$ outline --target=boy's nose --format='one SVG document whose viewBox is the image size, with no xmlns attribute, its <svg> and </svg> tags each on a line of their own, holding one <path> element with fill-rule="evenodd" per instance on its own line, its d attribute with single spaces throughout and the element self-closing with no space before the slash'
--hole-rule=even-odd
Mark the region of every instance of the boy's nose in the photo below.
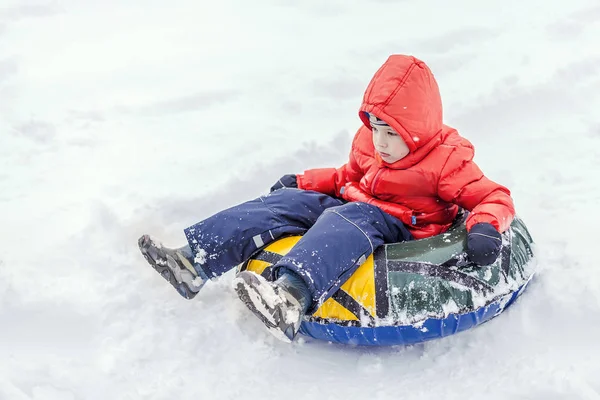
<svg viewBox="0 0 600 400">
<path fill-rule="evenodd" d="M 387 146 L 387 142 L 385 140 L 379 139 L 378 139 L 376 143 L 376 146 L 382 148 L 386 148 Z"/>
</svg>

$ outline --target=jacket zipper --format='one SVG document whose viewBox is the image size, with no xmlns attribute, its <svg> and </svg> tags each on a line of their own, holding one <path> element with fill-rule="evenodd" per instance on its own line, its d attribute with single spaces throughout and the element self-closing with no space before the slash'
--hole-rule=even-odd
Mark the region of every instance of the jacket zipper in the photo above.
<svg viewBox="0 0 600 400">
<path fill-rule="evenodd" d="M 371 187 L 371 193 L 374 197 L 375 195 L 375 185 L 379 176 L 381 173 L 383 169 L 384 168 L 380 168 L 377 172 L 373 180 Z"/>
<path fill-rule="evenodd" d="M 380 168 L 377 172 L 372 182 L 371 189 L 371 194 L 376 197 L 375 192 L 375 186 L 378 178 L 384 168 Z M 410 212 L 410 225 L 416 226 L 417 222 L 417 218 L 414 212 Z"/>
</svg>

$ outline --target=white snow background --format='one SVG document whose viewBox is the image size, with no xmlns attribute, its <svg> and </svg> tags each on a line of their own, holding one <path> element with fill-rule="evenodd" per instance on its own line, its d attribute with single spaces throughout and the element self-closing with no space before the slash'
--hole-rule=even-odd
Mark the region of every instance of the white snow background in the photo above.
<svg viewBox="0 0 600 400">
<path fill-rule="evenodd" d="M 0 0 L 0 400 L 151 399 L 600 399 L 600 264 L 598 254 L 600 143 L 600 5 L 597 0 L 459 1 L 262 0 L 246 1 L 147 0 Z M 393 53 L 412 54 L 428 63 L 439 81 L 445 108 L 445 121 L 476 145 L 476 160 L 489 177 L 511 188 L 518 212 L 536 240 L 539 253 L 539 274 L 516 304 L 491 322 L 452 337 L 409 347 L 353 348 L 307 339 L 287 345 L 272 338 L 231 289 L 231 273 L 207 285 L 194 301 L 185 301 L 145 263 L 137 248 L 137 237 L 148 232 L 172 247 L 185 243 L 182 229 L 221 209 L 263 194 L 281 174 L 344 164 L 359 121 L 357 114 L 365 87 L 377 68 Z"/>
</svg>

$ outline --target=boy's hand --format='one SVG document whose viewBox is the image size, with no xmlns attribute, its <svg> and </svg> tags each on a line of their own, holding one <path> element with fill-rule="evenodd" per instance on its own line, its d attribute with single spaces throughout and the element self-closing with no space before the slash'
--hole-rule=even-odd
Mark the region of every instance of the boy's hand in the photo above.
<svg viewBox="0 0 600 400">
<path fill-rule="evenodd" d="M 501 250 L 502 242 L 501 234 L 489 223 L 478 223 L 473 225 L 467 236 L 467 255 L 471 261 L 481 266 L 491 265 L 497 258 Z"/>
<path fill-rule="evenodd" d="M 283 176 L 270 188 L 270 192 L 286 187 L 291 188 L 296 188 L 298 187 L 296 175 L 292 174 L 288 174 Z"/>
</svg>

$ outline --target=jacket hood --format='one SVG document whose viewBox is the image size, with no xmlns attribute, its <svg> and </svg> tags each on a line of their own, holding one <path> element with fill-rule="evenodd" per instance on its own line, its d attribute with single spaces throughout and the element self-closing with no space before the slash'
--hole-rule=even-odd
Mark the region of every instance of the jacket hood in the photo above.
<svg viewBox="0 0 600 400">
<path fill-rule="evenodd" d="M 441 97 L 437 83 L 432 73 L 425 63 L 412 56 L 400 55 L 391 55 L 374 75 L 365 92 L 359 114 L 364 125 L 370 130 L 371 128 L 368 117 L 365 113 L 371 113 L 383 120 L 399 133 L 411 152 L 406 157 L 390 165 L 393 168 L 405 168 L 415 164 L 425 157 L 429 152 L 441 142 L 441 133 L 443 125 Z"/>
</svg>

